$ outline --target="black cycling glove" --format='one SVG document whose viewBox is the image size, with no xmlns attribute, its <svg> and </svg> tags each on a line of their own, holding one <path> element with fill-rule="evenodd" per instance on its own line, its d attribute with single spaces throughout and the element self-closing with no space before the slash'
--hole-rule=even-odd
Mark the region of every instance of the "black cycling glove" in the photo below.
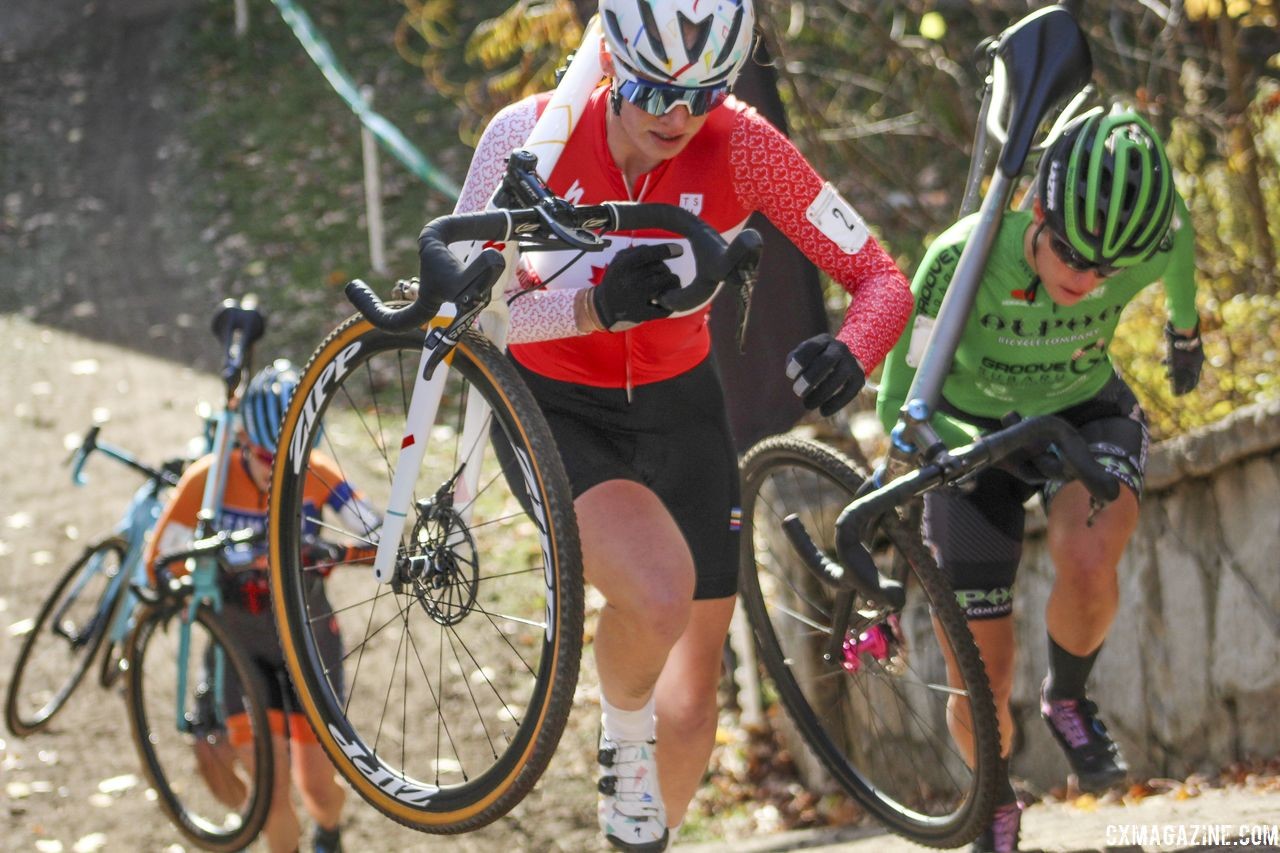
<svg viewBox="0 0 1280 853">
<path fill-rule="evenodd" d="M 1167 356 L 1164 361 L 1174 395 L 1184 395 L 1195 389 L 1199 382 L 1205 357 L 1198 322 L 1190 335 L 1183 335 L 1176 331 L 1170 322 L 1166 323 L 1164 331 L 1168 347 Z"/>
<path fill-rule="evenodd" d="M 664 318 L 671 314 L 671 310 L 658 304 L 656 300 L 662 293 L 680 286 L 678 276 L 665 264 L 666 259 L 680 256 L 684 249 L 676 244 L 647 244 L 620 250 L 605 271 L 602 280 L 592 293 L 594 308 L 602 326 L 609 331 L 620 331 L 649 320 Z"/>
<path fill-rule="evenodd" d="M 793 389 L 807 409 L 820 408 L 821 415 L 830 416 L 850 402 L 862 388 L 865 382 L 864 369 L 845 344 L 827 333 L 822 333 L 803 342 L 789 354 L 786 371 L 787 377 L 794 380 Z"/>
</svg>

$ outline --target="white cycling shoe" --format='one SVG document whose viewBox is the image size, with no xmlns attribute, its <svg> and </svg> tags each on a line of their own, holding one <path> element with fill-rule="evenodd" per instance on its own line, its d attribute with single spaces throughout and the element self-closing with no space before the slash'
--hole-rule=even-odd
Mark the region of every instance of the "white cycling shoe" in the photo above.
<svg viewBox="0 0 1280 853">
<path fill-rule="evenodd" d="M 657 774 L 655 743 L 651 741 L 611 741 L 602 732 L 597 759 L 603 773 L 599 781 L 598 818 L 603 833 L 614 848 L 635 853 L 660 853 L 668 848 L 669 835 Z"/>
</svg>

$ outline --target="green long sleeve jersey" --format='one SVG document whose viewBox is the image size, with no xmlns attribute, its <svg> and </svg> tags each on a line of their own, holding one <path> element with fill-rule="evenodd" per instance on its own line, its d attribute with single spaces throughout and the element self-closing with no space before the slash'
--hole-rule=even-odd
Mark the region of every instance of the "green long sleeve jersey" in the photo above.
<svg viewBox="0 0 1280 853">
<path fill-rule="evenodd" d="M 941 396 L 956 410 L 978 418 L 997 419 L 1012 411 L 1024 416 L 1054 413 L 1093 397 L 1114 373 L 1108 350 L 1125 306 L 1144 288 L 1159 279 L 1164 283 L 1167 308 L 1175 328 L 1190 328 L 1196 324 L 1193 234 L 1185 202 L 1178 196 L 1170 234 L 1151 259 L 1104 279 L 1097 288 L 1073 307 L 1057 305 L 1051 299 L 1024 255 L 1023 238 L 1033 219 L 1030 212 L 1009 212 L 1004 216 Z M 877 412 L 886 429 L 892 429 L 908 392 L 945 293 L 977 219 L 976 214 L 956 222 L 931 245 L 912 283 L 915 306 L 906 330 L 886 359 L 877 401 Z M 981 430 L 961 419 L 940 414 L 932 422 L 944 442 L 952 448 L 971 442 Z"/>
</svg>

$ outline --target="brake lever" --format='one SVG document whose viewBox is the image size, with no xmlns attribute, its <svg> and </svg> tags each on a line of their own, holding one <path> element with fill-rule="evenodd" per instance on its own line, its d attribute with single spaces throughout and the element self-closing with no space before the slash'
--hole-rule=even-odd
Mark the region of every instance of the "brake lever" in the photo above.
<svg viewBox="0 0 1280 853">
<path fill-rule="evenodd" d="M 736 336 L 739 353 L 744 353 L 746 349 L 746 331 L 749 319 L 753 292 L 758 276 L 759 256 L 745 260 L 734 269 L 725 282 L 735 288 L 737 297 L 736 306 Z"/>
<path fill-rule="evenodd" d="M 575 207 L 552 192 L 536 170 L 537 156 L 525 149 L 518 149 L 510 155 L 501 190 L 495 195 L 494 203 L 497 207 L 511 209 L 526 208 L 534 210 L 541 224 L 518 225 L 514 231 L 523 248 L 530 250 L 542 250 L 557 249 L 565 246 L 583 251 L 599 251 L 609 244 L 601 236 L 587 229 L 565 224 L 564 220 L 571 220 Z M 551 236 L 543 236 L 538 230 L 545 230 Z"/>
<path fill-rule="evenodd" d="M 456 347 L 462 335 L 469 329 L 480 312 L 486 307 L 486 303 L 476 303 L 456 316 L 447 327 L 442 328 L 438 326 L 432 328 L 425 339 L 424 346 L 430 348 L 431 352 L 424 367 L 423 378 L 429 380 L 440 363 Z"/>
<path fill-rule="evenodd" d="M 558 199 L 543 201 L 533 208 L 546 229 L 551 232 L 551 238 L 540 238 L 539 242 L 527 247 L 535 250 L 539 248 L 547 249 L 560 247 L 554 244 L 556 240 L 574 249 L 585 251 L 599 251 L 608 246 L 609 242 L 599 235 L 584 228 L 567 226 L 557 219 L 551 209 L 561 212 L 572 212 L 572 207 Z M 523 240 L 520 234 L 520 227 L 516 228 L 517 237 Z"/>
</svg>

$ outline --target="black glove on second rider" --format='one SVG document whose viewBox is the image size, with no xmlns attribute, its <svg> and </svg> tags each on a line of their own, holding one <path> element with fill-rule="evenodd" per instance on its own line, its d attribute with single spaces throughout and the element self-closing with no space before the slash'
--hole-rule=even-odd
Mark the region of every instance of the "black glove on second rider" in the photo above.
<svg viewBox="0 0 1280 853">
<path fill-rule="evenodd" d="M 795 380 L 793 389 L 808 410 L 820 407 L 821 415 L 830 416 L 851 401 L 862 388 L 865 382 L 864 369 L 845 344 L 827 333 L 822 333 L 804 341 L 789 354 L 786 372 L 788 378 Z"/>
<path fill-rule="evenodd" d="M 1174 395 L 1184 395 L 1195 389 L 1198 385 L 1205 357 L 1198 322 L 1190 335 L 1183 335 L 1176 331 L 1170 322 L 1166 323 L 1164 331 L 1168 348 L 1167 356 L 1164 361 Z"/>
<path fill-rule="evenodd" d="M 671 310 L 658 304 L 656 299 L 666 291 L 680 287 L 679 279 L 664 261 L 679 256 L 684 252 L 678 244 L 650 244 L 631 247 L 619 251 L 607 268 L 599 285 L 593 289 L 592 298 L 595 311 L 603 327 L 610 331 L 620 331 L 649 320 L 664 318 L 671 314 Z"/>
</svg>

